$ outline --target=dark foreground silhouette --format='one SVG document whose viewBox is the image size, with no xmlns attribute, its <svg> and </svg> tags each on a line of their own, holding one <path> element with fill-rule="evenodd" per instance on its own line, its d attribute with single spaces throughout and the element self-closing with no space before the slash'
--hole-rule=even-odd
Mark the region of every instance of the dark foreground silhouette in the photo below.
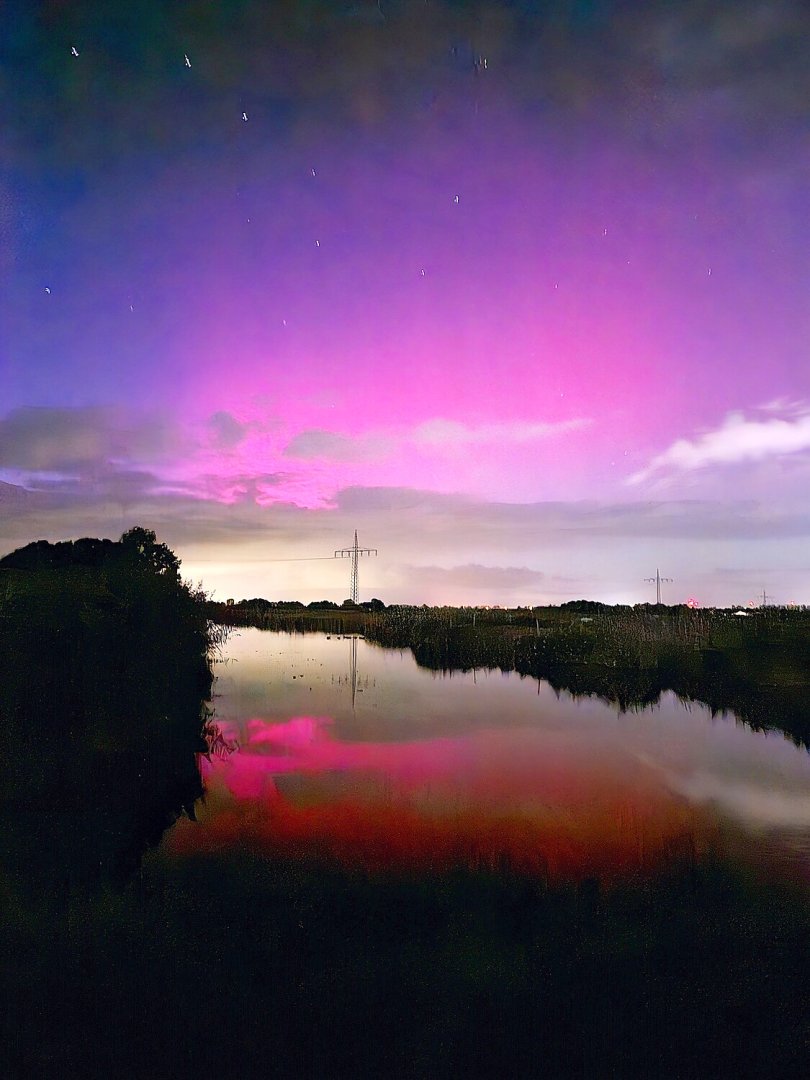
<svg viewBox="0 0 810 1080">
<path fill-rule="evenodd" d="M 170 863 L 150 853 L 138 878 L 123 892 L 102 891 L 77 899 L 61 917 L 46 897 L 39 897 L 6 928 L 3 976 L 6 1075 L 32 1077 L 436 1077 L 685 1077 L 800 1077 L 806 1075 L 810 996 L 806 979 L 810 922 L 803 895 L 785 888 L 768 888 L 720 866 L 679 867 L 656 882 L 603 891 L 595 880 L 551 888 L 508 871 L 369 876 L 322 863 L 270 861 L 244 853 Z"/>
<path fill-rule="evenodd" d="M 0 710 L 3 743 L 0 1010 L 6 1076 L 30 1078 L 285 1077 L 797 1077 L 806 1075 L 810 1034 L 810 918 L 805 887 L 761 880 L 683 847 L 673 850 L 657 878 L 611 885 L 592 879 L 551 884 L 510 868 L 365 873 L 318 859 L 273 859 L 245 849 L 176 860 L 149 848 L 179 813 L 191 813 L 201 790 L 195 755 L 202 749 L 213 637 L 198 599 L 180 584 L 175 557 L 140 529 L 119 544 L 98 541 L 33 546 L 0 561 Z"/>
<path fill-rule="evenodd" d="M 3 767 L 0 802 L 3 825 L 0 851 L 7 872 L 17 872 L 63 894 L 94 882 L 126 879 L 144 852 L 182 812 L 190 813 L 202 791 L 195 754 L 206 749 L 202 734 L 212 677 L 207 655 L 214 641 L 200 600 L 180 581 L 177 558 L 148 531 L 134 528 L 118 543 L 90 539 L 61 544 L 35 543 L 0 560 L 0 733 Z"/>
</svg>

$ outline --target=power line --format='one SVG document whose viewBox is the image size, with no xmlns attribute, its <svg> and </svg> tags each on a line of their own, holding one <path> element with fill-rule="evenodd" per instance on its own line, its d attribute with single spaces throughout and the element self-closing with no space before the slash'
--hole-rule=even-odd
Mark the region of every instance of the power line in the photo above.
<svg viewBox="0 0 810 1080">
<path fill-rule="evenodd" d="M 330 557 L 301 557 L 265 559 L 264 562 L 279 562 L 302 561 L 334 561 L 334 556 Z"/>
</svg>

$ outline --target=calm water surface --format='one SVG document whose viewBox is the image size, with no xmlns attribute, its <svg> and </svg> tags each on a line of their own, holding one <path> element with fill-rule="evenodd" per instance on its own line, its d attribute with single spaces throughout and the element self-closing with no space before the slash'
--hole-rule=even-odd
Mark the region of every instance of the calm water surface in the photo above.
<svg viewBox="0 0 810 1080">
<path fill-rule="evenodd" d="M 547 684 L 496 671 L 441 675 L 418 667 L 409 651 L 383 650 L 361 639 L 322 634 L 290 635 L 249 629 L 233 634 L 217 667 L 214 704 L 219 732 L 210 760 L 200 760 L 208 793 L 198 824 L 182 821 L 166 836 L 165 850 L 176 853 L 246 846 L 304 856 L 319 855 L 362 866 L 511 865 L 556 877 L 599 874 L 607 877 L 654 869 L 670 858 L 711 850 L 810 881 L 810 756 L 780 734 L 754 732 L 729 715 L 712 717 L 707 708 L 665 695 L 656 707 L 624 714 L 598 700 L 558 697 Z"/>
</svg>

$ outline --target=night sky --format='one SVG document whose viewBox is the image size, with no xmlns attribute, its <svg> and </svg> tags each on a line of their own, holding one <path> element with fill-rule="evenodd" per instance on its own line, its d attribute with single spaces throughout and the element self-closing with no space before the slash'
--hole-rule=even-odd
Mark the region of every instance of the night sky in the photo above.
<svg viewBox="0 0 810 1080">
<path fill-rule="evenodd" d="M 151 528 L 181 556 L 184 574 L 216 596 L 342 600 L 348 593 L 348 564 L 322 560 L 358 536 L 380 554 L 361 567 L 361 596 L 391 602 L 529 604 L 585 597 L 615 602 L 655 600 L 655 567 L 671 579 L 663 599 L 737 605 L 765 592 L 775 602 L 810 603 L 810 13 L 804 2 L 682 2 L 381 0 L 376 2 L 7 2 L 0 20 L 0 554 L 38 538 L 114 536 L 136 523 Z"/>
</svg>

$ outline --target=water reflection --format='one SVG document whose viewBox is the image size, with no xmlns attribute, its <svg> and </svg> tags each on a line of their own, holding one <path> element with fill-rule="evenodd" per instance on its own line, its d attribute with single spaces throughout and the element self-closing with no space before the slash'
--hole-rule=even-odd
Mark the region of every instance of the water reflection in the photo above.
<svg viewBox="0 0 810 1080">
<path fill-rule="evenodd" d="M 754 853 L 755 858 L 806 871 L 810 815 L 810 758 L 779 734 L 755 732 L 733 720 L 666 694 L 656 707 L 623 714 L 594 699 L 575 700 L 513 673 L 473 672 L 444 677 L 417 667 L 410 654 L 382 650 L 350 637 L 347 675 L 346 639 L 312 635 L 295 637 L 248 629 L 228 645 L 233 664 L 218 682 L 217 716 L 224 742 L 239 751 L 201 764 L 209 795 L 200 828 L 181 823 L 170 839 L 176 851 L 250 843 L 270 851 L 325 854 L 362 865 L 413 864 L 427 866 L 508 864 L 552 876 L 613 875 L 654 868 L 664 859 L 714 848 Z"/>
<path fill-rule="evenodd" d="M 355 714 L 356 702 L 358 693 L 362 693 L 376 685 L 375 680 L 367 675 L 358 674 L 357 659 L 357 651 L 358 641 L 363 639 L 361 635 L 351 634 L 353 635 L 343 635 L 343 640 L 349 640 L 348 673 L 332 675 L 332 686 L 348 687 L 351 695 L 352 711 L 353 717 Z M 332 640 L 330 635 L 327 640 Z"/>
</svg>

